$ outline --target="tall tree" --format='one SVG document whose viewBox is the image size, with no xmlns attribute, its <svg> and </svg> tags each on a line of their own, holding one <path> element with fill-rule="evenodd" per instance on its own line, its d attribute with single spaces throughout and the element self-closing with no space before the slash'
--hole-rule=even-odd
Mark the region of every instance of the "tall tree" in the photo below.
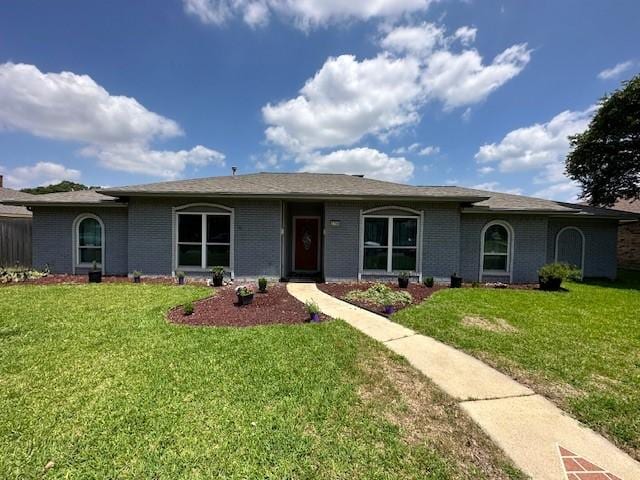
<svg viewBox="0 0 640 480">
<path fill-rule="evenodd" d="M 95 186 L 89 187 L 83 184 L 73 182 L 65 180 L 56 184 L 51 184 L 51 185 L 22 189 L 21 191 L 26 193 L 37 194 L 42 194 L 75 191 L 93 189 L 100 188 Z"/>
<path fill-rule="evenodd" d="M 600 206 L 612 206 L 618 198 L 627 199 L 640 198 L 640 74 L 625 82 L 621 88 L 601 99 L 599 108 L 586 131 L 570 137 L 571 149 L 566 160 L 566 171 L 569 177 L 579 182 L 582 187 L 581 198 L 588 200 L 590 204 Z"/>
</svg>

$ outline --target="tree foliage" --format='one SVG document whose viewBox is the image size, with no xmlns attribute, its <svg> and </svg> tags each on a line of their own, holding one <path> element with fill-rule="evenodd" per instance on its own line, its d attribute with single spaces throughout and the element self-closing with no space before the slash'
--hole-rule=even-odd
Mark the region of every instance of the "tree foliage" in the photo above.
<svg viewBox="0 0 640 480">
<path fill-rule="evenodd" d="M 75 191 L 84 190 L 95 189 L 100 187 L 94 186 L 88 187 L 86 185 L 65 180 L 56 184 L 51 184 L 51 185 L 22 189 L 21 191 L 26 193 L 37 194 L 41 194 L 54 193 Z"/>
<path fill-rule="evenodd" d="M 568 176 L 583 185 L 581 197 L 588 200 L 591 205 L 612 206 L 618 198 L 629 199 L 640 198 L 640 74 L 623 84 L 622 88 L 601 99 L 600 106 L 586 131 L 570 137 L 571 149 L 566 161 L 566 169 Z"/>
</svg>

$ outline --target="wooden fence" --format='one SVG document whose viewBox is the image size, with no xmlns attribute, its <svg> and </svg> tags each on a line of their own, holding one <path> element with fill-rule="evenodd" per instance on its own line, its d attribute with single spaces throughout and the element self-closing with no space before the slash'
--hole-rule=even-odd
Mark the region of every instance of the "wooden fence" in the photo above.
<svg viewBox="0 0 640 480">
<path fill-rule="evenodd" d="M 22 218 L 0 217 L 0 266 L 14 266 L 18 264 L 25 266 L 31 266 L 32 260 L 32 244 L 31 240 L 32 222 L 32 218 Z"/>
</svg>

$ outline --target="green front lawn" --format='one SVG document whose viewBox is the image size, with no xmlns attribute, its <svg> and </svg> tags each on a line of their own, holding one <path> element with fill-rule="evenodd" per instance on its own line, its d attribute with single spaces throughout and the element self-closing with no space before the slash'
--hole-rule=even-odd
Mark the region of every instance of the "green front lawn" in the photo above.
<svg viewBox="0 0 640 480">
<path fill-rule="evenodd" d="M 101 285 L 19 286 L 0 288 L 0 478 L 369 478 L 507 478 L 519 476 L 493 444 L 462 414 L 455 403 L 397 357 L 342 322 L 238 329 L 177 326 L 166 323 L 163 315 L 169 307 L 207 295 L 211 290 L 193 286 L 106 284 Z"/>
<path fill-rule="evenodd" d="M 547 395 L 588 425 L 606 434 L 636 457 L 640 459 L 640 274 L 623 273 L 618 282 L 571 283 L 565 284 L 569 291 L 556 293 L 526 290 L 473 289 L 443 290 L 423 304 L 397 313 L 393 319 L 423 333 L 463 349 L 485 360 Z"/>
</svg>

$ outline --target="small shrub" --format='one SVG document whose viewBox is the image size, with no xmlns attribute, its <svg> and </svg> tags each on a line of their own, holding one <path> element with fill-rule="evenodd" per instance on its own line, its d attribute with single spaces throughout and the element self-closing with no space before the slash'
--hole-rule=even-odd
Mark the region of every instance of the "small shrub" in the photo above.
<svg viewBox="0 0 640 480">
<path fill-rule="evenodd" d="M 424 287 L 431 288 L 434 286 L 434 278 L 432 277 L 425 277 L 423 280 Z"/>
<path fill-rule="evenodd" d="M 140 277 L 142 274 L 142 272 L 136 270 L 132 272 L 132 276 L 135 277 Z"/>
<path fill-rule="evenodd" d="M 267 288 L 267 279 L 264 277 L 260 277 L 258 280 L 258 286 L 260 291 L 262 292 L 266 292 Z"/>
<path fill-rule="evenodd" d="M 557 262 L 544 265 L 544 266 L 539 269 L 538 274 L 542 281 L 548 281 L 553 279 L 566 280 L 572 280 L 576 281 L 581 279 L 581 273 L 580 269 L 566 263 Z"/>
<path fill-rule="evenodd" d="M 179 279 L 184 279 L 185 277 L 185 272 L 181 271 L 177 271 L 176 273 L 176 277 Z"/>
<path fill-rule="evenodd" d="M 474 281 L 471 286 L 473 287 L 471 288 L 480 288 L 480 283 L 476 281 Z"/>
<path fill-rule="evenodd" d="M 185 316 L 189 316 L 193 314 L 194 310 L 194 306 L 192 302 L 188 302 L 183 305 L 183 313 Z"/>
<path fill-rule="evenodd" d="M 409 304 L 413 301 L 411 294 L 405 291 L 395 291 L 388 286 L 381 283 L 376 283 L 368 289 L 364 291 L 355 290 L 347 293 L 344 298 L 351 301 L 364 301 L 378 306 L 397 305 L 395 304 L 404 305 Z"/>
<path fill-rule="evenodd" d="M 224 276 L 224 267 L 220 266 L 215 266 L 211 269 L 213 277 L 218 278 L 223 278 Z"/>
<path fill-rule="evenodd" d="M 310 315 L 313 314 L 317 314 L 321 313 L 320 307 L 319 306 L 315 301 L 311 300 L 305 302 L 305 307 L 307 311 Z"/>
<path fill-rule="evenodd" d="M 243 285 L 241 286 L 236 287 L 235 292 L 237 296 L 242 297 L 249 296 L 254 294 L 254 290 L 250 287 Z"/>
<path fill-rule="evenodd" d="M 98 264 L 95 260 L 93 261 L 92 262 L 92 271 L 96 271 L 100 270 L 98 268 Z"/>
<path fill-rule="evenodd" d="M 409 276 L 409 272 L 405 271 L 403 271 L 398 274 L 398 278 L 403 279 L 409 279 L 410 275 Z"/>
<path fill-rule="evenodd" d="M 42 271 L 35 270 L 19 266 L 13 267 L 0 267 L 0 284 L 22 282 L 45 277 L 49 274 L 48 267 L 47 267 Z"/>
</svg>

